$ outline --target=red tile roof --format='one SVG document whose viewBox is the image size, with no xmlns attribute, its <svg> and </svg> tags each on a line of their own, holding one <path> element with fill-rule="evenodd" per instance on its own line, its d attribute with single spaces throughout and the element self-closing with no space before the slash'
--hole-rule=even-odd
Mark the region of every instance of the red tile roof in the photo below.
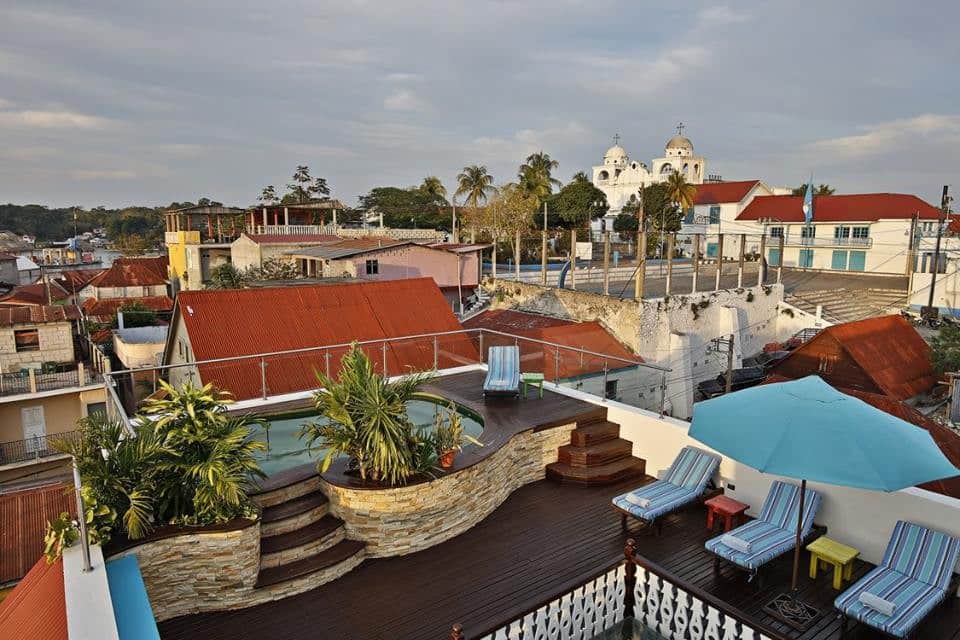
<svg viewBox="0 0 960 640">
<path fill-rule="evenodd" d="M 168 266 L 169 262 L 167 256 L 155 256 L 153 257 L 127 257 L 117 258 L 109 268 L 89 281 L 90 286 L 99 287 L 152 286 L 166 284 L 168 280 Z"/>
<path fill-rule="evenodd" d="M 694 205 L 718 204 L 723 203 L 740 203 L 760 181 L 754 180 L 729 182 L 707 183 L 696 185 Z"/>
<path fill-rule="evenodd" d="M 3 528 L 3 534 L 0 539 L 0 584 L 20 580 L 43 554 L 43 538 L 46 521 L 55 519 L 64 512 L 76 515 L 75 500 L 68 484 L 58 484 L 0 495 L 0 522 Z"/>
<path fill-rule="evenodd" d="M 930 360 L 930 348 L 906 319 L 898 315 L 888 315 L 827 327 L 793 352 L 773 368 L 772 372 L 794 380 L 815 373 L 835 387 L 882 394 L 898 400 L 904 400 L 926 392 L 933 388 L 938 379 Z M 826 357 L 829 368 L 824 373 L 820 364 Z"/>
<path fill-rule="evenodd" d="M 65 300 L 71 295 L 53 280 L 48 283 L 38 283 L 18 286 L 7 295 L 0 299 L 0 304 L 7 305 L 45 305 L 51 302 L 57 302 Z"/>
<path fill-rule="evenodd" d="M 173 318 L 180 318 L 187 329 L 195 361 L 289 350 L 436 332 L 458 331 L 462 329 L 449 304 L 431 277 L 392 281 L 257 288 L 236 290 L 183 291 L 177 297 Z M 267 357 L 266 377 L 268 389 L 273 394 L 317 388 L 315 371 L 325 371 L 326 363 L 323 353 Z M 261 392 L 261 370 L 258 359 L 199 365 L 203 382 L 212 382 L 238 399 L 257 397 Z M 426 339 L 390 344 L 387 351 L 387 371 L 392 375 L 408 371 L 412 367 L 422 370 L 433 367 L 433 340 Z M 465 335 L 440 338 L 440 369 L 479 361 L 477 349 Z M 367 350 L 378 369 L 382 369 L 383 354 L 378 344 Z M 344 350 L 330 353 L 331 373 L 335 374 Z M 176 347 L 168 342 L 168 350 Z"/>
<path fill-rule="evenodd" d="M 836 388 L 841 392 L 860 399 L 878 409 L 928 431 L 947 459 L 955 466 L 960 468 L 960 437 L 957 433 L 925 416 L 913 408 L 902 402 L 883 395 L 842 388 Z M 960 475 L 919 485 L 922 488 L 955 498 L 960 498 Z M 772 373 L 764 383 L 784 382 L 790 379 Z"/>
<path fill-rule="evenodd" d="M 536 340 L 572 347 L 569 351 L 560 350 L 559 372 L 554 348 L 540 343 L 520 341 L 521 355 L 521 367 L 524 371 L 544 373 L 548 378 L 571 378 L 584 374 L 602 373 L 605 363 L 609 370 L 630 366 L 627 361 L 642 362 L 642 358 L 634 354 L 624 346 L 597 321 L 578 322 L 512 310 L 501 309 L 486 311 L 463 322 L 467 329 L 483 328 L 526 337 Z M 514 344 L 514 338 L 492 334 L 484 334 L 484 345 Z M 587 354 L 581 359 L 580 354 L 572 349 L 583 349 L 612 357 L 608 359 Z"/>
<path fill-rule="evenodd" d="M 84 315 L 102 317 L 115 315 L 120 307 L 126 304 L 136 302 L 144 305 L 151 310 L 165 312 L 173 309 L 173 300 L 167 296 L 149 296 L 147 297 L 112 298 L 97 299 L 89 298 L 83 302 L 82 307 Z"/>
<path fill-rule="evenodd" d="M 79 309 L 73 305 L 55 305 L 51 306 L 24 306 L 20 307 L 8 306 L 0 306 L 0 326 L 11 326 L 17 324 L 37 324 L 69 321 L 79 319 L 81 315 Z"/>
<path fill-rule="evenodd" d="M 921 220 L 939 219 L 941 214 L 940 210 L 916 196 L 907 194 L 876 193 L 868 194 L 814 196 L 814 222 L 866 222 L 887 219 L 901 219 L 908 220 L 918 213 Z M 736 220 L 757 220 L 770 218 L 784 222 L 804 222 L 802 207 L 804 198 L 800 196 L 756 196 L 738 216 Z"/>
<path fill-rule="evenodd" d="M 62 558 L 48 565 L 45 559 L 41 558 L 33 566 L 24 578 L 4 600 L 0 605 L 0 638 L 20 638 L 34 640 L 68 640 L 68 632 L 64 588 L 63 563 Z"/>
<path fill-rule="evenodd" d="M 326 234 L 243 234 L 258 244 L 317 244 L 331 242 L 335 242 L 340 240 L 339 236 Z"/>
</svg>

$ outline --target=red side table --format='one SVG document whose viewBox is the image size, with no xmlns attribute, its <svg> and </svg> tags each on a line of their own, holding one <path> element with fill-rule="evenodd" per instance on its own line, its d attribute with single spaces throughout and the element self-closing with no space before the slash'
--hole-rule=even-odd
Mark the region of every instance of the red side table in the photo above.
<svg viewBox="0 0 960 640">
<path fill-rule="evenodd" d="M 715 526 L 715 516 L 721 516 L 723 519 L 723 530 L 726 532 L 743 523 L 745 519 L 745 513 L 749 506 L 725 495 L 719 495 L 703 502 L 708 509 L 707 520 L 707 528 L 712 531 Z"/>
</svg>

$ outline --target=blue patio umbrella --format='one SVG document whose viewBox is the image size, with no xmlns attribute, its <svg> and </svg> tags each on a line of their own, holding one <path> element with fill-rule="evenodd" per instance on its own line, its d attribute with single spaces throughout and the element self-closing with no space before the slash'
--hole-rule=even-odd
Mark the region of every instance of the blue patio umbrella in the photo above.
<svg viewBox="0 0 960 640">
<path fill-rule="evenodd" d="M 843 486 L 890 492 L 934 480 L 960 475 L 960 471 L 949 462 L 927 431 L 836 390 L 816 375 L 793 381 L 757 386 L 696 404 L 689 435 L 722 454 L 763 472 L 802 480 L 792 587 L 796 592 L 801 540 L 801 517 L 807 480 Z"/>
</svg>

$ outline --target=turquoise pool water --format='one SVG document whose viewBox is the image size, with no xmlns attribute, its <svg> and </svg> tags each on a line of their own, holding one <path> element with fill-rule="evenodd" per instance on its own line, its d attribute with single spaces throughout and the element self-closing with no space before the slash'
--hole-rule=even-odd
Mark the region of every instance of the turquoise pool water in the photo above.
<svg viewBox="0 0 960 640">
<path fill-rule="evenodd" d="M 261 467 L 268 476 L 281 471 L 322 459 L 325 453 L 323 449 L 308 451 L 303 442 L 297 436 L 298 430 L 305 423 L 318 421 L 322 419 L 314 412 L 307 411 L 298 413 L 266 418 L 270 424 L 269 435 L 263 433 L 259 439 L 268 445 L 268 451 L 260 454 Z M 410 420 L 417 426 L 431 427 L 434 423 L 436 413 L 449 411 L 447 403 L 437 400 L 418 398 L 408 402 L 407 409 Z M 483 429 L 479 418 L 459 407 L 458 412 L 462 416 L 465 433 L 478 438 Z M 465 443 L 464 448 L 475 446 Z"/>
</svg>

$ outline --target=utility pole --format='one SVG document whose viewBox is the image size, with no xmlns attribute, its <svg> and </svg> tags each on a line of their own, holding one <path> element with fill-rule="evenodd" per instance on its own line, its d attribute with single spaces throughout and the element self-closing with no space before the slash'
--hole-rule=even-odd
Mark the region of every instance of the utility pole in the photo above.
<svg viewBox="0 0 960 640">
<path fill-rule="evenodd" d="M 701 234 L 698 233 L 694 235 L 693 271 L 691 293 L 697 293 L 699 271 L 701 238 Z"/>
<path fill-rule="evenodd" d="M 714 349 L 719 352 L 723 352 L 720 347 L 726 348 L 727 360 L 727 367 L 726 376 L 725 393 L 730 393 L 732 389 L 732 378 L 734 354 L 734 334 L 730 334 L 728 338 L 714 338 L 712 341 L 714 345 Z"/>
<path fill-rule="evenodd" d="M 740 234 L 739 244 L 738 277 L 738 282 L 737 287 L 739 288 L 743 286 L 743 276 L 745 253 L 746 234 Z"/>
<path fill-rule="evenodd" d="M 760 239 L 760 247 L 758 263 L 758 280 L 757 285 L 760 286 L 764 284 L 764 272 L 766 265 L 766 257 L 765 253 L 766 247 L 766 227 L 764 229 Z"/>
<path fill-rule="evenodd" d="M 635 279 L 635 293 L 634 297 L 639 303 L 643 297 L 645 282 L 645 274 L 646 246 L 647 242 L 644 205 L 644 190 L 645 186 L 642 182 L 639 190 L 638 225 L 636 257 L 637 263 Z"/>
<path fill-rule="evenodd" d="M 452 217 L 451 238 L 451 242 L 458 244 L 459 240 L 457 229 L 456 208 L 455 201 L 452 200 Z"/>
<path fill-rule="evenodd" d="M 784 252 L 785 240 L 783 232 L 780 233 L 778 247 L 779 245 L 779 254 L 777 274 L 777 284 L 780 284 L 782 281 L 782 275 L 784 259 Z"/>
<path fill-rule="evenodd" d="M 514 260 L 515 258 L 515 279 L 518 283 L 521 278 L 521 231 L 517 228 L 515 235 Z"/>
<path fill-rule="evenodd" d="M 716 255 L 717 262 L 715 276 L 715 290 L 720 290 L 722 272 L 724 249 L 723 245 L 724 243 L 724 234 L 718 234 L 717 257 Z"/>
<path fill-rule="evenodd" d="M 543 229 L 544 233 L 546 233 L 548 229 L 547 224 L 547 203 L 548 202 L 544 201 L 543 206 Z"/>
<path fill-rule="evenodd" d="M 546 287 L 547 281 L 547 230 L 542 231 L 541 252 L 541 284 Z"/>
<path fill-rule="evenodd" d="M 576 248 L 577 242 L 576 229 L 571 229 L 570 270 L 569 272 L 570 276 L 570 282 L 572 291 L 576 289 L 576 275 L 575 277 L 577 255 L 576 251 L 577 247 Z"/>
<path fill-rule="evenodd" d="M 603 292 L 605 296 L 609 294 L 609 268 L 611 244 L 610 243 L 610 232 L 606 230 L 603 232 L 604 242 L 604 248 L 603 267 L 604 271 L 603 278 Z"/>
<path fill-rule="evenodd" d="M 921 310 L 921 317 L 930 322 L 936 320 L 938 313 L 938 308 L 934 307 L 934 301 L 936 278 L 939 271 L 941 242 L 943 226 L 946 220 L 950 197 L 948 194 L 949 185 L 943 185 L 941 205 L 941 213 L 938 222 L 937 233 L 928 302 L 928 306 Z"/>
<path fill-rule="evenodd" d="M 672 287 L 672 274 L 673 258 L 675 238 L 675 234 L 670 233 L 667 238 L 667 264 L 665 288 L 665 295 L 670 295 Z"/>
</svg>

